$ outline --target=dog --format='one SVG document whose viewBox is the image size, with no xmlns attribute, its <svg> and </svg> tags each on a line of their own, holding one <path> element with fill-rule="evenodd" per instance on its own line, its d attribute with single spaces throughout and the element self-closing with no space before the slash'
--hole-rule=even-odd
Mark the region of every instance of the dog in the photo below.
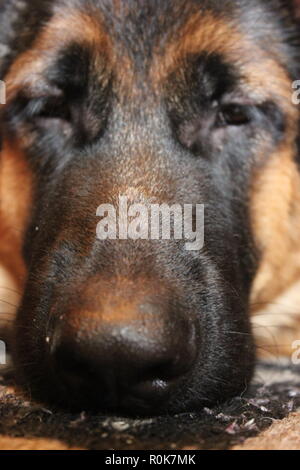
<svg viewBox="0 0 300 470">
<path fill-rule="evenodd" d="M 16 316 L 12 318 L 11 336 L 13 359 L 18 381 L 36 399 L 70 409 L 86 409 L 132 415 L 187 412 L 214 405 L 245 392 L 251 380 L 256 356 L 254 337 L 270 325 L 277 347 L 291 354 L 293 340 L 299 339 L 300 245 L 300 191 L 298 139 L 299 107 L 292 103 L 292 83 L 299 78 L 300 42 L 292 2 L 277 0 L 227 0 L 56 0 L 6 1 L 1 8 L 1 77 L 6 87 L 6 104 L 1 106 L 1 179 L 0 256 L 3 273 L 19 297 Z M 119 196 L 125 196 L 131 204 L 205 205 L 205 243 L 200 251 L 185 250 L 182 240 L 114 239 L 96 238 L 97 208 L 104 203 L 119 207 Z"/>
</svg>

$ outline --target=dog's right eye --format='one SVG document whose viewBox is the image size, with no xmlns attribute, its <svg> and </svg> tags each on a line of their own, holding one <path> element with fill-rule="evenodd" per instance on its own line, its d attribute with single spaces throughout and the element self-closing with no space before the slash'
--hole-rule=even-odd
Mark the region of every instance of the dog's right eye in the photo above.
<svg viewBox="0 0 300 470">
<path fill-rule="evenodd" d="M 71 121 L 71 111 L 68 105 L 62 96 L 51 96 L 49 97 L 35 98 L 28 103 L 27 108 L 27 113 L 30 118 L 47 120 L 50 119 L 56 119 L 67 121 Z"/>
</svg>

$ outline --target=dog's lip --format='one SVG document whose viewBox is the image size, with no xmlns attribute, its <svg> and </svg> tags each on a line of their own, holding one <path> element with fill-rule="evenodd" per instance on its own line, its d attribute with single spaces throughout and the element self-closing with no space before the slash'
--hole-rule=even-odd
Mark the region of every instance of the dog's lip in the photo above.
<svg viewBox="0 0 300 470">
<path fill-rule="evenodd" d="M 119 397 L 119 401 L 115 409 L 119 412 L 127 413 L 131 415 L 132 413 L 143 416 L 147 415 L 151 416 L 155 414 L 160 414 L 170 400 L 172 386 L 166 381 L 160 379 L 156 379 L 152 381 L 149 380 L 137 385 L 131 389 L 129 393 Z"/>
</svg>

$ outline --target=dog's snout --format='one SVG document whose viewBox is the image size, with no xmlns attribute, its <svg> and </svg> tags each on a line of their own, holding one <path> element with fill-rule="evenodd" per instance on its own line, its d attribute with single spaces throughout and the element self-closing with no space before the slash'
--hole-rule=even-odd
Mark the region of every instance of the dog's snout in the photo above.
<svg viewBox="0 0 300 470">
<path fill-rule="evenodd" d="M 170 393 L 181 381 L 192 365 L 196 355 L 196 345 L 193 335 L 193 330 L 188 323 L 178 324 L 178 320 L 171 322 L 166 320 L 162 314 L 160 307 L 154 305 L 148 306 L 151 313 L 148 319 L 144 314 L 138 319 L 127 322 L 88 321 L 84 324 L 76 324 L 76 329 L 64 324 L 57 326 L 55 343 L 52 347 L 52 359 L 54 363 L 54 369 L 59 376 L 66 390 L 71 392 L 78 403 L 86 404 L 100 408 L 98 404 L 107 409 L 118 409 L 130 412 L 155 412 L 155 408 L 167 402 Z M 145 310 L 145 305 L 141 305 L 140 310 Z"/>
</svg>

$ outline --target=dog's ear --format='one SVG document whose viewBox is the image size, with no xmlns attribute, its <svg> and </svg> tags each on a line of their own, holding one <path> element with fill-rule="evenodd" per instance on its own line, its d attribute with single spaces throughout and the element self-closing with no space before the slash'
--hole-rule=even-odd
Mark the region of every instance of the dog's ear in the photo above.
<svg viewBox="0 0 300 470">
<path fill-rule="evenodd" d="M 28 48 L 31 42 L 36 36 L 39 25 L 43 24 L 47 17 L 51 15 L 51 7 L 53 4 L 53 0 L 0 0 L 0 79 L 3 79 L 8 67 L 17 55 Z"/>
<path fill-rule="evenodd" d="M 53 7 L 53 0 L 0 0 L 0 79 L 5 81 L 5 77 L 10 66 L 13 62 L 17 55 L 28 49 L 38 33 L 39 27 L 46 22 L 47 18 L 51 16 L 51 7 Z M 1 155 L 1 119 L 2 121 L 1 104 L 0 106 L 0 157 Z"/>
<path fill-rule="evenodd" d="M 290 47 L 289 50 L 289 60 L 288 67 L 292 81 L 300 80 L 300 0 L 275 0 L 273 6 L 276 9 L 281 13 L 281 20 L 280 24 L 283 38 Z"/>
<path fill-rule="evenodd" d="M 295 22 L 297 23 L 299 33 L 295 39 L 294 43 L 296 51 L 296 55 L 298 55 L 298 60 L 296 59 L 297 64 L 296 67 L 296 76 L 294 76 L 295 81 L 300 79 L 300 0 L 286 0 L 290 5 L 291 12 Z M 299 164 L 299 168 L 300 166 L 300 120 L 299 118 L 298 133 L 297 145 L 298 151 L 297 160 Z"/>
<path fill-rule="evenodd" d="M 300 18 L 300 0 L 292 0 L 288 2 L 292 4 L 291 5 L 292 12 L 295 17 L 296 18 Z"/>
<path fill-rule="evenodd" d="M 26 5 L 26 1 L 6 0 L 0 0 L 0 79 L 3 79 L 9 60 L 13 55 L 13 51 L 15 48 L 13 45 L 17 39 L 18 35 L 19 26 L 22 22 L 23 18 L 25 21 Z"/>
<path fill-rule="evenodd" d="M 282 9 L 288 11 L 289 15 L 295 20 L 300 20 L 300 0 L 279 0 L 280 6 Z"/>
</svg>

